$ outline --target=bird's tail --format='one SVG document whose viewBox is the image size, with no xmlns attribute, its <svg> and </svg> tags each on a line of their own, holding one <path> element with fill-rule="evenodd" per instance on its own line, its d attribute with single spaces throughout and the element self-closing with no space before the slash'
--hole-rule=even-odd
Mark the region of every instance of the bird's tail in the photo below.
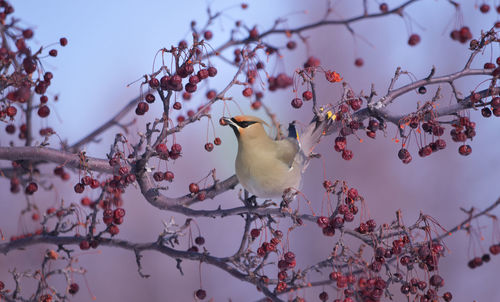
<svg viewBox="0 0 500 302">
<path fill-rule="evenodd" d="M 288 128 L 289 136 L 294 138 L 298 140 L 300 148 L 300 156 L 299 160 L 302 162 L 303 171 L 307 168 L 309 161 L 314 155 L 313 151 L 314 149 L 320 141 L 322 137 L 327 131 L 328 127 L 334 122 L 335 118 L 331 111 L 327 110 L 323 110 L 317 114 L 311 122 L 299 136 L 294 122 L 290 123 Z"/>
</svg>

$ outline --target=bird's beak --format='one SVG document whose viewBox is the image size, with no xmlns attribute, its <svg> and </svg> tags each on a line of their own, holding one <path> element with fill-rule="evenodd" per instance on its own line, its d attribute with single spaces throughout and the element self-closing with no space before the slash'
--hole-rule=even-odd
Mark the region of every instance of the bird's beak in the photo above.
<svg viewBox="0 0 500 302">
<path fill-rule="evenodd" d="M 230 126 L 233 127 L 237 127 L 237 126 L 231 119 L 231 118 L 226 117 L 222 117 L 222 119 L 225 123 L 225 124 Z"/>
<path fill-rule="evenodd" d="M 237 138 L 239 138 L 240 134 L 239 129 L 240 128 L 236 123 L 231 120 L 231 118 L 223 117 L 222 119 L 225 123 L 231 127 Z"/>
</svg>

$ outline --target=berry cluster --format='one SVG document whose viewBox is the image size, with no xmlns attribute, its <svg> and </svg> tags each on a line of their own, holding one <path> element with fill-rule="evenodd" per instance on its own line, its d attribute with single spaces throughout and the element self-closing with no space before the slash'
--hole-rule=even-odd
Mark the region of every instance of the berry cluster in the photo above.
<svg viewBox="0 0 500 302">
<path fill-rule="evenodd" d="M 318 217 L 316 222 L 318 226 L 322 228 L 322 231 L 325 236 L 335 236 L 335 229 L 342 229 L 344 225 L 344 222 L 352 222 L 355 216 L 358 212 L 358 208 L 355 204 L 355 201 L 361 201 L 362 197 L 358 195 L 358 191 L 354 188 L 351 188 L 347 190 L 347 195 L 337 208 L 336 213 L 339 215 L 332 215 L 330 218 L 323 216 Z M 333 192 L 333 187 L 331 181 L 327 180 L 322 184 L 327 192 Z"/>
<path fill-rule="evenodd" d="M 33 39 L 34 33 L 32 29 L 20 27 L 17 21 L 9 22 L 5 21 L 8 15 L 12 14 L 14 11 L 13 7 L 6 1 L 2 0 L 0 3 L 0 19 L 4 27 L 1 31 L 9 33 L 2 35 L 2 47 L 0 47 L 0 70 L 3 76 L 0 80 L 1 93 L 8 89 L 0 105 L 0 120 L 8 120 L 13 121 L 18 114 L 19 108 L 23 111 L 32 110 L 36 110 L 39 117 L 44 118 L 48 117 L 51 111 L 48 105 L 49 98 L 45 95 L 50 85 L 53 78 L 52 72 L 43 70 L 41 59 L 45 52 L 44 46 L 34 53 L 29 46 L 28 41 Z M 20 127 L 19 139 L 27 139 L 27 130 L 26 125 L 24 122 Z M 16 131 L 16 125 L 10 122 L 5 129 L 8 134 L 14 134 Z M 40 135 L 44 136 L 53 133 L 51 127 L 40 129 Z M 39 100 L 39 104 L 32 104 L 31 98 L 32 94 L 40 95 Z M 48 52 L 49 56 L 53 57 L 57 56 L 57 49 L 50 49 Z M 60 46 L 66 46 L 68 42 L 66 38 L 60 38 L 59 43 Z"/>
<path fill-rule="evenodd" d="M 279 269 L 277 276 L 278 282 L 275 288 L 275 292 L 280 293 L 278 292 L 282 292 L 287 289 L 287 282 L 291 280 L 293 276 L 289 276 L 287 272 L 289 269 L 293 269 L 296 265 L 296 261 L 294 252 L 288 251 L 283 256 L 278 262 L 278 271 Z M 264 277 L 266 276 L 261 276 Z"/>
<path fill-rule="evenodd" d="M 460 142 L 464 143 L 467 139 L 471 139 L 476 135 L 475 128 L 475 122 L 470 121 L 468 117 L 460 117 L 458 122 L 451 125 L 454 127 L 450 132 L 451 137 L 454 142 Z M 464 144 L 459 147 L 459 154 L 466 156 L 468 155 L 473 151 L 469 145 Z"/>
<path fill-rule="evenodd" d="M 402 147 L 397 154 L 398 158 L 405 164 L 411 163 L 412 159 L 411 154 L 407 148 L 408 141 L 413 133 L 417 134 L 421 138 L 417 140 L 418 150 L 419 157 L 426 157 L 438 151 L 446 148 L 446 141 L 441 137 L 445 134 L 445 129 L 442 123 L 435 118 L 434 109 L 434 105 L 430 102 L 425 104 L 415 113 L 410 114 L 400 121 L 400 134 L 402 138 Z M 450 125 L 453 127 L 450 131 L 450 136 L 454 142 L 463 143 L 458 149 L 459 154 L 466 156 L 472 152 L 472 148 L 465 143 L 469 138 L 471 141 L 476 134 L 475 128 L 477 123 L 470 121 L 469 117 L 465 116 L 461 116 Z M 423 142 L 428 141 L 426 136 L 431 136 L 431 141 L 424 145 Z M 477 103 L 480 98 L 473 102 L 474 93 L 471 98 L 471 102 Z M 405 129 L 409 129 L 409 133 L 405 133 Z"/>
<path fill-rule="evenodd" d="M 277 250 L 277 246 L 281 241 L 281 239 L 283 235 L 281 231 L 278 230 L 274 232 L 274 236 L 269 242 L 265 241 L 261 245 L 257 250 L 257 255 L 260 257 L 264 257 L 268 254 L 272 252 L 276 252 Z"/>
<path fill-rule="evenodd" d="M 277 282 L 276 286 L 274 290 L 276 293 L 280 293 L 284 291 L 288 288 L 288 284 L 292 279 L 293 281 L 295 273 L 292 271 L 296 266 L 296 258 L 295 254 L 291 251 L 283 251 L 279 257 L 277 264 L 278 271 L 277 276 Z M 273 238 L 268 242 L 263 242 L 257 250 L 257 255 L 260 257 L 267 257 L 269 253 L 274 252 L 280 254 L 277 247 L 280 243 L 284 234 L 279 230 L 272 230 Z M 253 241 L 260 236 L 260 229 L 255 228 L 250 231 L 250 235 Z M 269 282 L 269 277 L 265 275 L 261 275 L 259 280 L 262 285 L 267 285 Z M 260 290 L 259 285 L 256 289 Z"/>
<path fill-rule="evenodd" d="M 182 92 L 182 99 L 186 101 L 191 99 L 191 95 L 197 91 L 200 84 L 210 77 L 216 77 L 218 70 L 213 66 L 208 66 L 202 62 L 203 52 L 206 48 L 204 40 L 198 42 L 199 36 L 196 34 L 193 35 L 194 40 L 193 44 L 190 48 L 185 40 L 178 43 L 179 46 L 161 50 L 162 55 L 166 53 L 171 54 L 173 59 L 178 63 L 172 71 L 166 66 L 161 66 L 160 70 L 146 77 L 146 82 L 152 90 L 157 92 L 161 98 L 162 102 L 166 102 L 165 92 L 169 94 L 173 92 Z M 156 96 L 151 92 L 146 94 L 144 101 L 138 103 L 135 111 L 137 115 L 143 115 L 149 111 L 149 104 L 155 103 Z M 171 106 L 175 110 L 182 110 L 182 104 L 176 99 Z M 210 32 L 206 31 L 204 37 L 211 37 Z M 181 115 L 178 119 L 181 123 L 185 118 Z M 193 111 L 187 115 L 195 115 Z M 216 95 L 215 94 L 209 99 L 213 99 Z M 204 106 L 200 106 L 199 110 Z"/>
<path fill-rule="evenodd" d="M 490 104 L 490 107 L 484 107 L 481 109 L 481 113 L 483 117 L 487 117 L 485 118 L 491 117 L 492 113 L 495 117 L 500 117 L 500 97 L 494 97 L 489 104 Z M 500 62 L 500 56 L 499 59 L 496 60 L 499 62 Z"/>
<path fill-rule="evenodd" d="M 255 100 L 251 103 L 252 109 L 256 110 L 261 107 L 261 100 L 265 94 L 262 90 L 256 91 L 256 87 L 259 87 L 260 82 L 255 80 L 260 76 L 258 71 L 264 70 L 264 64 L 260 61 L 254 64 L 249 64 L 246 71 L 246 87 L 242 91 L 242 96 L 249 98 L 255 95 Z M 269 91 L 275 91 L 279 89 L 285 89 L 293 85 L 293 79 L 284 73 L 279 73 L 275 76 L 268 76 L 266 72 Z M 246 57 L 252 58 L 255 54 L 246 50 L 235 49 L 235 58 L 240 58 L 240 59 L 234 61 L 241 62 L 241 56 Z M 272 54 L 275 52 L 268 49 L 267 52 L 268 54 Z"/>
<path fill-rule="evenodd" d="M 470 40 L 472 39 L 472 34 L 469 28 L 470 27 L 464 26 L 459 29 L 457 29 L 453 30 L 450 34 L 451 39 L 457 41 L 458 41 L 461 43 L 465 43 Z"/>
<path fill-rule="evenodd" d="M 335 138 L 334 145 L 334 150 L 340 153 L 344 160 L 351 160 L 353 157 L 353 151 L 347 148 L 347 136 L 354 134 L 356 130 L 364 127 L 362 122 L 357 121 L 352 118 L 352 113 L 360 109 L 363 103 L 362 97 L 355 97 L 353 92 L 349 90 L 346 96 L 346 100 L 339 105 L 337 111 L 334 116 L 336 120 L 342 123 L 342 127 L 339 133 L 339 136 Z M 368 125 L 366 133 L 369 138 L 376 138 L 376 131 L 385 129 L 385 124 L 374 119 L 370 119 Z"/>
<path fill-rule="evenodd" d="M 486 253 L 479 257 L 475 257 L 468 262 L 467 264 L 469 268 L 473 269 L 478 267 L 485 263 L 490 262 L 491 258 L 490 254 Z M 500 243 L 498 244 L 493 244 L 489 247 L 489 251 L 492 255 L 496 255 L 500 254 Z"/>
</svg>

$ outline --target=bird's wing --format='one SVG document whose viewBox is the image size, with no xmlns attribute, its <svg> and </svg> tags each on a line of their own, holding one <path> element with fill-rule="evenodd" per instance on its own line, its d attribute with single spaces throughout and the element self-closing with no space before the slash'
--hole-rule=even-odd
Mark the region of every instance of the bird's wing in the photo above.
<svg viewBox="0 0 500 302">
<path fill-rule="evenodd" d="M 299 145 L 297 140 L 292 138 L 287 138 L 282 140 L 276 141 L 275 142 L 277 145 L 276 152 L 277 152 L 276 156 L 279 160 L 283 162 L 290 168 L 292 167 L 294 161 L 298 151 L 299 151 Z"/>
</svg>

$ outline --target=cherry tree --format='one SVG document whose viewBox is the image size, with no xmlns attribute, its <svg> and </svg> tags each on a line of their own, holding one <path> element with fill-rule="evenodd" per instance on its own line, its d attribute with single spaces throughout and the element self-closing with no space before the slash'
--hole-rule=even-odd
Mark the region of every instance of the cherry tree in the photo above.
<svg viewBox="0 0 500 302">
<path fill-rule="evenodd" d="M 137 96 L 128 101 L 120 100 L 107 120 L 99 124 L 92 121 L 92 113 L 103 108 L 91 108 L 78 140 L 61 137 L 53 119 L 61 102 L 72 102 L 51 87 L 58 81 L 58 60 L 72 45 L 71 31 L 53 43 L 37 40 L 37 29 L 17 17 L 14 3 L 1 0 L 0 4 L 1 38 L 0 58 L 1 120 L 3 124 L 0 153 L 4 197 L 0 223 L 0 270 L 0 301 L 84 301 L 107 294 L 93 291 L 101 280 L 85 267 L 83 257 L 95 265 L 112 261 L 133 269 L 143 284 L 162 284 L 148 259 L 154 253 L 169 264 L 169 272 L 183 287 L 167 298 L 190 300 L 221 300 L 226 288 L 206 285 L 215 270 L 230 278 L 237 289 L 241 283 L 253 287 L 249 297 L 232 297 L 236 300 L 289 301 L 382 301 L 391 299 L 413 301 L 452 301 L 455 290 L 447 281 L 451 273 L 447 266 L 455 248 L 469 249 L 468 255 L 453 261 L 472 277 L 500 252 L 500 229 L 494 211 L 500 199 L 471 202 L 460 208 L 456 200 L 422 200 L 420 205 L 410 204 L 420 198 L 407 196 L 407 203 L 381 203 L 366 187 L 383 173 L 391 174 L 391 164 L 407 172 L 404 182 L 418 182 L 415 171 L 426 168 L 428 175 L 450 167 L 442 163 L 453 156 L 460 156 L 459 164 L 478 163 L 482 158 L 473 159 L 481 126 L 496 127 L 500 113 L 500 91 L 496 82 L 500 74 L 500 58 L 497 49 L 500 8 L 487 1 L 473 4 L 453 1 L 322 2 L 319 14 L 303 11 L 283 16 L 278 13 L 266 27 L 260 19 L 243 19 L 253 4 L 242 3 L 226 8 L 202 7 L 207 16 L 175 31 L 189 31 L 181 41 L 159 38 L 163 45 L 150 59 L 153 68 L 143 70 L 118 89 L 132 89 Z M 303 187 L 285 191 L 281 199 L 259 199 L 242 189 L 232 169 L 236 142 L 222 118 L 240 114 L 258 115 L 271 122 L 270 134 L 279 140 L 293 119 L 302 134 L 316 125 L 310 121 L 329 121 L 306 174 Z M 446 62 L 451 71 L 443 73 L 439 64 L 424 66 L 425 74 L 407 69 L 413 55 L 434 32 L 445 32 L 427 46 L 435 52 L 448 42 L 463 56 Z M 408 33 L 395 39 L 399 45 L 378 46 L 376 25 L 395 19 Z M 411 11 L 423 2 L 431 2 L 425 7 L 449 13 L 451 22 L 443 28 L 433 29 L 433 18 Z M 404 50 L 406 57 L 394 66 L 391 75 L 378 71 L 377 60 L 386 64 L 390 47 Z M 415 210 L 435 201 L 445 204 L 450 217 L 444 223 L 432 212 Z M 314 35 L 327 36 L 336 30 L 348 36 L 348 40 L 328 36 L 333 42 L 324 52 Z M 133 232 L 142 228 L 140 220 L 155 220 L 156 229 L 146 229 L 147 239 Z M 117 257 L 99 254 L 119 250 L 134 258 L 133 264 Z M 374 51 L 381 46 L 383 58 L 362 54 L 362 48 Z M 368 175 L 363 183 L 352 182 L 349 172 Z M 449 190 L 458 190 L 454 183 L 442 178 L 439 184 Z M 383 191 L 400 191 L 399 183 L 386 183 Z M 9 209 L 7 198 L 23 205 L 20 210 Z M 467 16 L 480 21 L 477 29 L 467 26 Z M 111 283 L 98 289 L 113 291 L 123 286 Z M 468 180 L 468 191 L 481 192 L 481 188 Z M 477 144 L 479 148 L 496 149 L 494 143 Z M 145 208 L 159 216 L 140 216 Z M 120 272 L 108 271 L 109 278 L 120 278 Z M 19 220 L 19 228 L 12 227 L 12 216 Z M 90 293 L 81 293 L 84 286 Z"/>
</svg>

